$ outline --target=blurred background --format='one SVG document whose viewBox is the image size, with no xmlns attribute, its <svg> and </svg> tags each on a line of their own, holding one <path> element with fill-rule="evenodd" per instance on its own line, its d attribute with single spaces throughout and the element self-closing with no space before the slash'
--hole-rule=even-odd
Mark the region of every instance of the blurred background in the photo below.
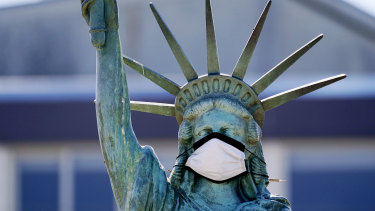
<svg viewBox="0 0 375 211">
<path fill-rule="evenodd" d="M 370 0 L 287 0 L 274 1 L 244 81 L 251 84 L 263 74 L 310 40 L 321 33 L 326 36 L 259 97 L 264 98 L 295 87 L 341 73 L 349 75 L 346 79 L 282 106 L 267 113 L 263 133 L 263 147 L 270 177 L 288 181 L 280 183 L 271 183 L 269 188 L 272 193 L 285 196 L 291 201 L 293 210 L 374 210 L 372 192 L 375 187 L 375 87 L 375 3 Z M 79 0 L 0 0 L 0 210 L 8 211 L 75 210 L 116 210 L 97 135 L 94 100 L 95 92 L 95 50 L 91 45 L 87 26 L 81 15 Z M 146 0 L 119 0 L 120 28 L 124 53 L 181 85 L 186 82 L 150 10 Z M 242 0 L 234 1 L 216 0 L 212 3 L 222 73 L 231 73 L 267 0 Z M 165 0 L 155 0 L 155 5 L 181 45 L 199 75 L 206 74 L 204 0 L 181 1 Z M 134 129 L 141 144 L 152 145 L 166 170 L 172 168 L 177 152 L 177 124 L 174 118 L 134 112 L 132 118 Z M 174 97 L 126 66 L 130 95 L 133 100 L 139 100 L 174 103 Z"/>
</svg>

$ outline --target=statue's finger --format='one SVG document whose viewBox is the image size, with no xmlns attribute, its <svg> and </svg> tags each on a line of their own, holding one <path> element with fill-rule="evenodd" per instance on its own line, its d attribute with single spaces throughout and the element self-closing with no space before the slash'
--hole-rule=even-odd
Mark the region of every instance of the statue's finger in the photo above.
<svg viewBox="0 0 375 211">
<path fill-rule="evenodd" d="M 99 31 L 95 32 L 91 32 L 91 41 L 93 46 L 97 48 L 100 48 L 104 46 L 105 44 L 105 32 L 103 31 Z"/>
<path fill-rule="evenodd" d="M 105 42 L 105 35 L 106 27 L 105 18 L 104 5 L 104 1 L 102 0 L 95 0 L 97 1 L 93 2 L 90 10 L 90 27 L 91 41 L 94 46 L 94 47 L 99 48 L 104 46 Z"/>
</svg>

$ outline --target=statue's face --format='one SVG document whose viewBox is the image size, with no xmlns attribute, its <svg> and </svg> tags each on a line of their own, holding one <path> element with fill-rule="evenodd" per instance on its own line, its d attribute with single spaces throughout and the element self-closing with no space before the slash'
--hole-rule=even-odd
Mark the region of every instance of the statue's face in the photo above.
<svg viewBox="0 0 375 211">
<path fill-rule="evenodd" d="M 194 142 L 195 142 L 208 135 L 214 132 L 221 133 L 242 143 L 246 146 L 248 145 L 246 142 L 247 121 L 240 117 L 235 114 L 218 109 L 215 108 L 201 115 L 197 118 L 195 120 L 193 128 L 193 138 Z"/>
</svg>

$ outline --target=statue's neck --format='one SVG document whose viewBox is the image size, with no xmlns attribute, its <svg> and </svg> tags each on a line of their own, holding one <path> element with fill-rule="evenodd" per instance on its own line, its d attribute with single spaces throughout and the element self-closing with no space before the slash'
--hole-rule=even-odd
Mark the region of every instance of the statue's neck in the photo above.
<svg viewBox="0 0 375 211">
<path fill-rule="evenodd" d="M 196 175 L 196 182 L 192 186 L 189 193 L 187 193 L 189 197 L 193 198 L 197 202 L 203 206 L 205 205 L 209 207 L 214 210 L 223 210 L 223 206 L 231 209 L 237 206 L 244 201 L 240 197 L 239 186 L 239 179 L 234 179 L 230 181 L 222 183 L 215 183 L 211 182 L 200 176 Z"/>
</svg>

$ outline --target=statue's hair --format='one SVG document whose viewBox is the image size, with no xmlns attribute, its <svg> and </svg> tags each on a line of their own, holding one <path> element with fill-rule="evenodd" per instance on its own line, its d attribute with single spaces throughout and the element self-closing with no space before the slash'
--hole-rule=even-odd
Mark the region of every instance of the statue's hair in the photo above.
<svg viewBox="0 0 375 211">
<path fill-rule="evenodd" d="M 184 114 L 182 123 L 180 125 L 178 133 L 179 145 L 179 154 L 183 153 L 192 146 L 193 136 L 193 123 L 195 119 L 204 113 L 209 111 L 215 108 L 231 113 L 235 114 L 240 117 L 246 120 L 247 124 L 247 140 L 250 145 L 256 145 L 260 140 L 262 134 L 261 129 L 252 116 L 241 104 L 235 101 L 228 98 L 209 98 L 204 100 L 199 101 L 193 104 L 186 109 Z M 178 157 L 174 168 L 170 178 L 170 181 L 173 186 L 178 187 L 180 183 L 183 176 L 184 170 L 183 166 L 186 162 L 188 158 L 188 152 Z"/>
</svg>

